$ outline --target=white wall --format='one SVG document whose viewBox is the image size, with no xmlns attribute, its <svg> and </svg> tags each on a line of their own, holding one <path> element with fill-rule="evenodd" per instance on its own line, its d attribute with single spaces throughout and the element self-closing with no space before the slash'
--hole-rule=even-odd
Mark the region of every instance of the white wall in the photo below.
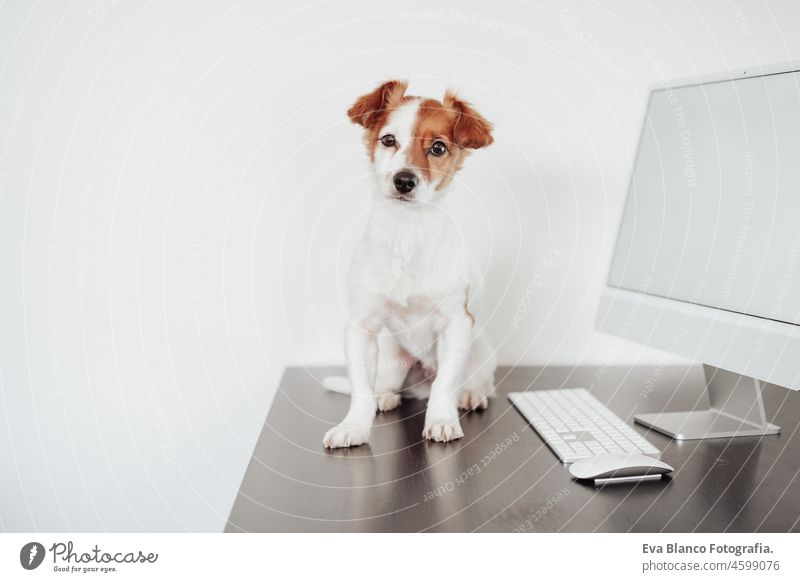
<svg viewBox="0 0 800 582">
<path fill-rule="evenodd" d="M 393 3 L 320 1 L 313 3 L 136 2 L 121 0 L 31 3 L 17 0 L 0 7 L 0 471 L 0 530 L 221 530 L 284 366 L 341 363 L 342 281 L 349 254 L 364 222 L 368 200 L 359 131 L 343 114 L 353 99 L 387 77 L 409 77 L 413 93 L 441 95 L 446 86 L 455 86 L 496 124 L 496 144 L 469 161 L 452 210 L 487 265 L 484 320 L 505 364 L 659 362 L 663 356 L 592 332 L 593 311 L 606 271 L 648 85 L 660 79 L 800 58 L 800 11 L 794 2 L 616 2 L 610 5 L 512 2 Z"/>
</svg>

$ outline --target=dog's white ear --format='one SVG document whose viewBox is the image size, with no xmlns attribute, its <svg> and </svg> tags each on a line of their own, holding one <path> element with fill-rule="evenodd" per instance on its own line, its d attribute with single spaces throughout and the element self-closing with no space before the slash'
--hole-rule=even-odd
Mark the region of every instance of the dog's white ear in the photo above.
<svg viewBox="0 0 800 582">
<path fill-rule="evenodd" d="M 476 149 L 488 146 L 493 142 L 492 131 L 492 124 L 481 115 L 467 102 L 460 99 L 451 90 L 445 93 L 443 104 L 449 110 L 454 112 L 458 115 L 453 130 L 453 142 L 464 148 Z"/>
<path fill-rule="evenodd" d="M 374 126 L 404 95 L 408 85 L 406 81 L 391 80 L 384 83 L 372 92 L 362 96 L 347 111 L 350 120 L 366 128 Z"/>
</svg>

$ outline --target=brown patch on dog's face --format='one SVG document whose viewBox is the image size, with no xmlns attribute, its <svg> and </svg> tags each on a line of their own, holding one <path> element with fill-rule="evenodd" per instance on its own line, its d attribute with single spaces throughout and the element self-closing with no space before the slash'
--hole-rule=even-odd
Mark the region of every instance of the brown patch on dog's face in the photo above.
<svg viewBox="0 0 800 582">
<path fill-rule="evenodd" d="M 426 99 L 421 101 L 414 133 L 416 140 L 407 156 L 410 166 L 419 170 L 428 181 L 436 184 L 435 189 L 440 190 L 446 188 L 461 168 L 469 150 L 486 146 L 492 143 L 491 124 L 480 116 L 470 105 L 449 92 L 445 96 L 444 103 L 431 99 Z M 446 149 L 440 155 L 442 143 Z"/>
<path fill-rule="evenodd" d="M 445 181 L 449 182 L 459 168 L 464 157 L 462 151 L 453 141 L 453 128 L 458 114 L 448 110 L 438 101 L 431 99 L 426 99 L 421 102 L 413 133 L 416 139 L 407 153 L 408 166 L 418 169 L 426 180 L 430 182 L 438 182 L 439 186 Z M 432 145 L 437 142 L 441 142 L 445 147 L 444 153 L 440 155 L 432 155 Z"/>
<path fill-rule="evenodd" d="M 348 116 L 352 122 L 361 125 L 366 129 L 364 138 L 370 160 L 374 158 L 374 153 L 377 146 L 381 127 L 384 125 L 391 112 L 411 99 L 404 95 L 408 85 L 406 81 L 391 80 L 384 83 L 373 91 L 360 97 L 348 110 Z"/>
</svg>

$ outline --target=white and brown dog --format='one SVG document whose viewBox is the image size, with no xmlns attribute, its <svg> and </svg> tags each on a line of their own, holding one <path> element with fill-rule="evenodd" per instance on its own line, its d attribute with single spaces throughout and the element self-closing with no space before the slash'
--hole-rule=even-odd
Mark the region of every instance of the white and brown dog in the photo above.
<svg viewBox="0 0 800 582">
<path fill-rule="evenodd" d="M 365 234 L 355 250 L 348 279 L 349 323 L 344 336 L 349 379 L 330 377 L 323 382 L 332 390 L 351 393 L 350 409 L 343 421 L 325 434 L 323 444 L 329 448 L 356 446 L 367 442 L 376 410 L 389 411 L 400 404 L 399 392 L 412 368 L 422 370 L 432 381 L 423 431 L 424 438 L 445 442 L 462 437 L 458 408 L 469 410 L 486 407 L 494 388 L 495 355 L 484 335 L 479 332 L 474 316 L 474 294 L 478 287 L 478 272 L 464 247 L 464 238 L 440 204 L 470 151 L 492 144 L 491 125 L 467 103 L 448 91 L 442 101 L 405 95 L 407 83 L 392 80 L 358 99 L 348 111 L 349 119 L 365 128 L 365 140 L 374 182 L 374 202 Z"/>
</svg>

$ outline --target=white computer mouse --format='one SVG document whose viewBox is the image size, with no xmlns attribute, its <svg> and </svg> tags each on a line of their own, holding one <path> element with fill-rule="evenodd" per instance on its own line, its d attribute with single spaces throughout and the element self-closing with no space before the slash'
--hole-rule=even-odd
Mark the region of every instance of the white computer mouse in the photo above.
<svg viewBox="0 0 800 582">
<path fill-rule="evenodd" d="M 647 456 L 634 454 L 613 454 L 605 453 L 578 461 L 570 465 L 569 470 L 572 475 L 578 479 L 602 479 L 647 476 L 652 475 L 662 475 L 673 471 L 673 467 L 661 461 Z"/>
</svg>

